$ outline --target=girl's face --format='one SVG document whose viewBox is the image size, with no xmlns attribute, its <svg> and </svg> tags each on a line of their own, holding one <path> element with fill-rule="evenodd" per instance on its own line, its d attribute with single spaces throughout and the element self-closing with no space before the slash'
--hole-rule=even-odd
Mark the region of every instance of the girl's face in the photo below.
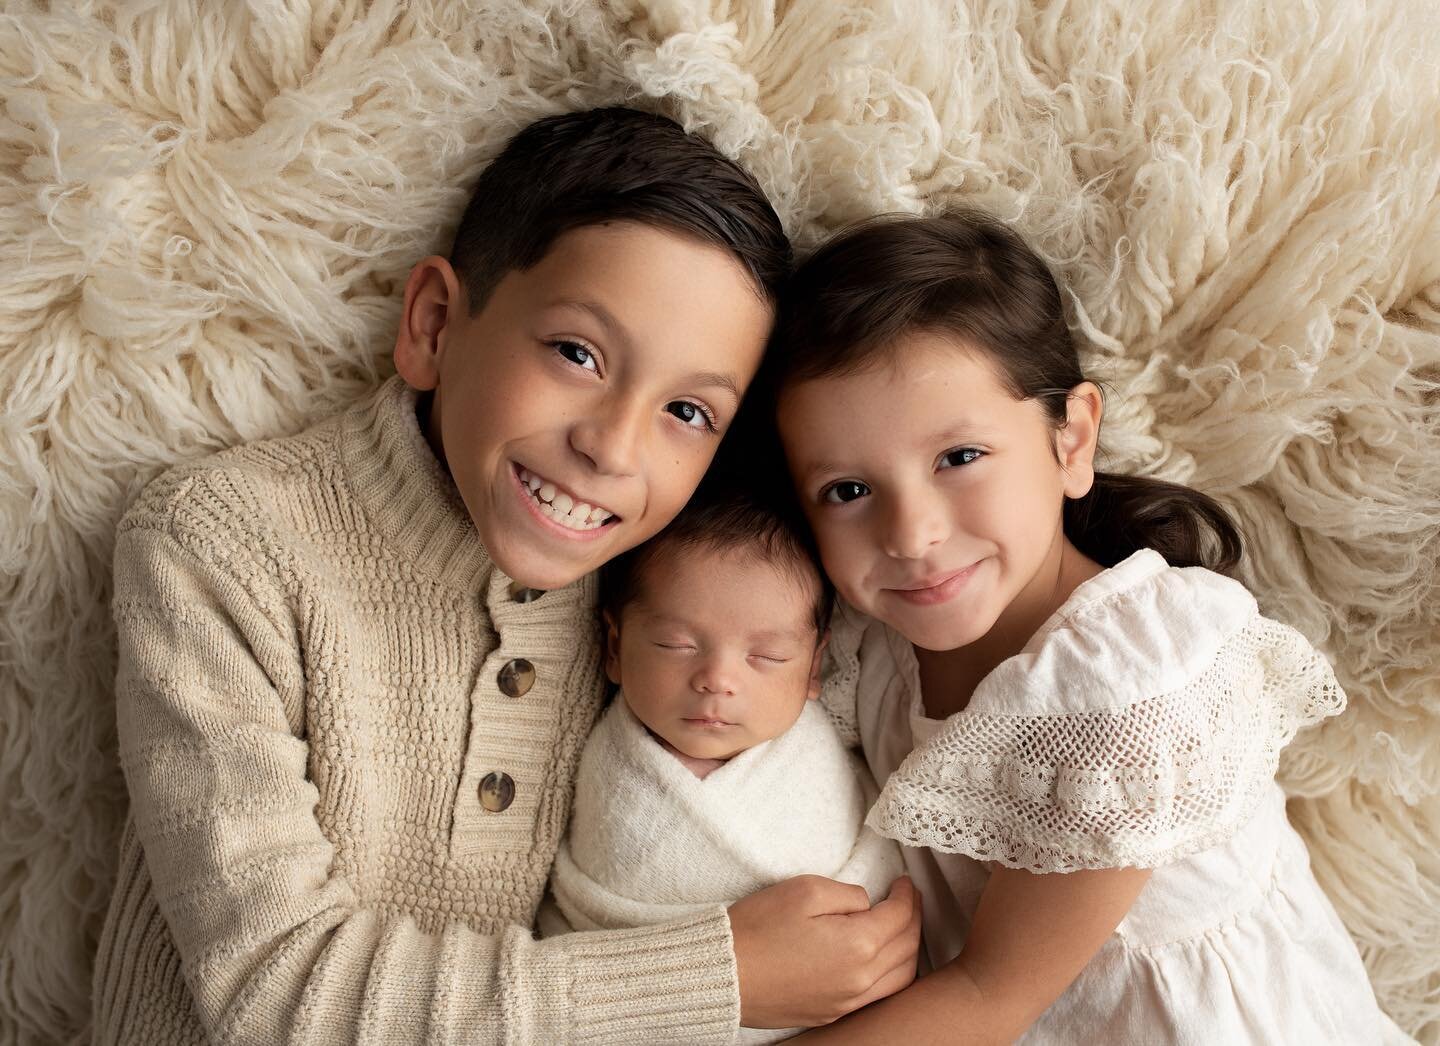
<svg viewBox="0 0 1440 1046">
<path fill-rule="evenodd" d="M 1100 415 L 1098 391 L 1088 383 L 1076 390 L 1069 422 L 1057 431 L 1036 401 L 1015 399 L 986 357 L 942 334 L 914 333 L 903 337 L 891 359 L 856 373 L 812 380 L 789 387 L 780 399 L 779 424 L 788 464 L 829 574 L 841 595 L 859 610 L 894 627 L 917 646 L 934 651 L 953 650 L 985 637 L 998 626 L 1036 628 L 1053 608 L 1060 565 L 1067 548 L 1062 528 L 1063 498 L 1085 494 L 1093 478 L 1092 462 Z"/>
</svg>

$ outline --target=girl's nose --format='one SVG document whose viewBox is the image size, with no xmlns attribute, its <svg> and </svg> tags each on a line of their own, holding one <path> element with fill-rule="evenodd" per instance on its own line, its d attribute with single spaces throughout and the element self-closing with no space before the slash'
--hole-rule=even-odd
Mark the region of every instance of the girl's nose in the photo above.
<svg viewBox="0 0 1440 1046">
<path fill-rule="evenodd" d="M 571 425 L 569 441 L 573 449 L 588 461 L 598 473 L 616 476 L 634 475 L 639 473 L 645 433 L 650 411 L 646 405 L 616 397 L 595 405 L 591 411 Z"/>
<path fill-rule="evenodd" d="M 946 506 L 941 498 L 918 492 L 893 499 L 890 510 L 883 524 L 882 544 L 887 555 L 900 559 L 919 559 L 944 540 L 950 531 Z"/>
</svg>

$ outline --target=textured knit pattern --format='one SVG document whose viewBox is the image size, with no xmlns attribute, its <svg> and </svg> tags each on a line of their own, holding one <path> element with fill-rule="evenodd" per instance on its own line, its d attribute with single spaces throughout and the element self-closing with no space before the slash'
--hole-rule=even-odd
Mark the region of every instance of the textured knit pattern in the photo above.
<svg viewBox="0 0 1440 1046">
<path fill-rule="evenodd" d="M 511 597 L 509 579 L 492 566 L 457 495 L 418 431 L 414 395 L 394 379 L 370 402 L 297 437 L 244 447 L 163 477 L 150 486 L 122 523 L 117 546 L 114 611 L 121 639 L 117 706 L 121 759 L 132 801 L 116 891 L 101 943 L 95 982 L 97 1042 L 192 1043 L 511 1043 L 610 1041 L 728 1041 L 738 1021 L 738 997 L 727 917 L 718 905 L 664 927 L 535 942 L 530 930 L 568 813 L 574 767 L 603 692 L 589 579 L 522 604 Z M 515 657 L 535 666 L 535 684 L 518 698 L 502 692 L 496 676 Z M 514 779 L 514 799 L 493 813 L 480 802 L 481 782 L 492 772 Z"/>
</svg>

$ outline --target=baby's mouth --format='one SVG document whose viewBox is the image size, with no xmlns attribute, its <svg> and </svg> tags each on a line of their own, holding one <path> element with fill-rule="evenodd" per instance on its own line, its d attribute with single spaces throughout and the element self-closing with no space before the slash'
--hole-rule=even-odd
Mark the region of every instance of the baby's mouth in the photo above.
<svg viewBox="0 0 1440 1046">
<path fill-rule="evenodd" d="M 582 501 L 576 496 L 558 487 L 552 482 L 531 472 L 523 467 L 517 466 L 517 474 L 523 486 L 535 502 L 542 515 L 572 530 L 593 530 L 619 519 L 613 513 L 603 507 Z"/>
</svg>

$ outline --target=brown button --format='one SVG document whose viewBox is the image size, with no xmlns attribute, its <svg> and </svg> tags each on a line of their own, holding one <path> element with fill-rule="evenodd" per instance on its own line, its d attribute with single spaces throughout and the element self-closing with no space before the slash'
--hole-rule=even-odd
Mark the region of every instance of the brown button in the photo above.
<svg viewBox="0 0 1440 1046">
<path fill-rule="evenodd" d="M 484 777 L 479 786 L 479 799 L 485 810 L 492 812 L 501 812 L 510 806 L 514 799 L 515 787 L 513 779 L 505 773 L 491 772 Z"/>
<path fill-rule="evenodd" d="M 525 604 L 536 600 L 545 594 L 545 590 L 536 589 L 525 586 L 519 582 L 511 582 L 508 588 L 509 597 L 516 603 Z"/>
<path fill-rule="evenodd" d="M 532 663 L 522 658 L 517 658 L 508 662 L 502 667 L 497 676 L 497 682 L 500 689 L 507 697 L 518 698 L 527 693 L 533 686 L 536 678 L 536 672 Z"/>
</svg>

